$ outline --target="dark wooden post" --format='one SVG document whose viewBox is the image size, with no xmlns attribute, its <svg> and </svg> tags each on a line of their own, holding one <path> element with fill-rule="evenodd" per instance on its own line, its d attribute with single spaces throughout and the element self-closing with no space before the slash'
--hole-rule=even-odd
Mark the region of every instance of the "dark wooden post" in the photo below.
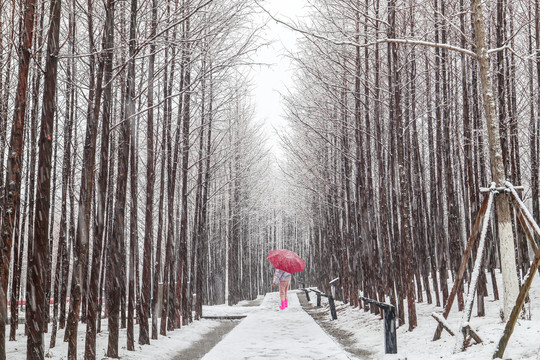
<svg viewBox="0 0 540 360">
<path fill-rule="evenodd" d="M 384 310 L 384 324 L 385 346 L 385 353 L 390 354 L 397 354 L 397 339 L 395 317 L 395 307 L 392 305 L 380 302 L 360 296 L 359 299 L 367 303 L 376 305 Z"/>
<path fill-rule="evenodd" d="M 331 281 L 330 282 L 332 290 L 332 296 L 337 297 L 340 301 L 344 302 L 342 293 L 338 286 L 336 285 L 339 280 L 339 277 Z"/>
<path fill-rule="evenodd" d="M 305 289 L 301 289 L 304 291 L 308 302 L 310 302 L 309 292 L 308 290 L 304 288 Z"/>
<path fill-rule="evenodd" d="M 395 307 L 387 304 L 384 308 L 384 314 L 385 348 L 385 353 L 390 354 L 397 354 L 397 338 L 396 334 L 395 313 Z"/>
<path fill-rule="evenodd" d="M 337 315 L 335 307 L 334 299 L 332 295 L 329 295 L 328 298 L 332 319 L 333 320 L 337 320 Z"/>
<path fill-rule="evenodd" d="M 316 293 L 317 297 L 317 307 L 320 307 L 321 305 L 321 293 L 319 292 Z"/>
</svg>

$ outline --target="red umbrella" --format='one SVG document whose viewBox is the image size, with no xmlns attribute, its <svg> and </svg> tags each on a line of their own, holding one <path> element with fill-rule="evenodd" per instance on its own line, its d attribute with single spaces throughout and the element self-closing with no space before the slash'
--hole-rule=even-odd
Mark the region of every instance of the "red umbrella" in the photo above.
<svg viewBox="0 0 540 360">
<path fill-rule="evenodd" d="M 300 272 L 304 271 L 305 263 L 295 252 L 284 249 L 280 250 L 274 250 L 269 253 L 268 260 L 273 264 L 275 268 L 291 273 Z"/>
</svg>

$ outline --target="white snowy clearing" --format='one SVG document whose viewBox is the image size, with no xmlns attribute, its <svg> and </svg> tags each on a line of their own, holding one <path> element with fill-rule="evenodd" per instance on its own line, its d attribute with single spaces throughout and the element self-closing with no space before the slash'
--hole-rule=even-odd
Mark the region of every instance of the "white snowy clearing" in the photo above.
<svg viewBox="0 0 540 360">
<path fill-rule="evenodd" d="M 310 292 L 311 306 L 308 310 L 322 324 L 322 328 L 301 307 L 297 294 L 303 297 L 303 292 L 293 290 L 289 294 L 289 308 L 283 311 L 278 309 L 279 297 L 277 292 L 266 294 L 260 306 L 245 306 L 248 302 L 243 302 L 236 306 L 205 306 L 203 310 L 204 316 L 247 316 L 214 347 L 204 356 L 203 360 L 232 359 L 264 359 L 269 358 L 292 359 L 348 359 L 421 360 L 444 359 L 452 360 L 473 359 L 478 360 L 491 359 L 505 325 L 498 316 L 503 302 L 493 300 L 492 289 L 488 275 L 488 290 L 490 294 L 486 299 L 486 317 L 476 317 L 475 307 L 469 324 L 483 340 L 483 344 L 475 344 L 467 348 L 465 352 L 453 354 L 456 338 L 443 331 L 440 341 L 432 341 L 437 322 L 431 317 L 432 313 L 442 313 L 442 308 L 425 303 L 417 303 L 418 327 L 410 333 L 405 325 L 397 329 L 398 355 L 384 355 L 383 322 L 380 317 L 336 301 L 338 320 L 331 321 L 328 304 L 325 297 L 320 308 L 315 307 L 316 295 Z M 126 350 L 126 330 L 120 329 L 120 359 L 187 359 L 181 353 L 195 344 L 200 344 L 223 322 L 219 320 L 202 319 L 151 341 L 151 345 L 141 346 L 137 344 L 134 352 Z M 524 306 L 531 315 L 531 320 L 519 319 L 506 350 L 504 359 L 540 360 L 540 322 L 538 318 L 540 311 L 540 281 L 535 277 L 530 293 L 531 301 Z M 7 360 L 26 360 L 26 341 L 24 326 L 20 325 L 16 342 L 7 342 Z M 45 335 L 46 358 L 61 360 L 67 358 L 67 344 L 62 341 L 64 333 L 62 329 L 58 334 L 57 347 L 48 350 L 49 334 Z M 97 337 L 97 359 L 104 359 L 107 345 L 107 320 L 103 319 L 102 331 Z M 463 318 L 455 304 L 447 323 L 456 331 Z M 79 326 L 78 359 L 84 359 L 84 348 L 85 324 Z M 135 326 L 135 339 L 138 339 L 138 326 Z"/>
</svg>

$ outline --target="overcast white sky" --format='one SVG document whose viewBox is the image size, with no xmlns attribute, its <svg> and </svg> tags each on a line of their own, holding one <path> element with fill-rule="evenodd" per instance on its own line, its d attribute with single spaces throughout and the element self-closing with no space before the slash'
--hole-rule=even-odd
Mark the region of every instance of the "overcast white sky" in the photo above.
<svg viewBox="0 0 540 360">
<path fill-rule="evenodd" d="M 253 73 L 252 77 L 255 87 L 254 91 L 256 110 L 256 121 L 264 122 L 265 130 L 268 135 L 274 154 L 279 155 L 279 142 L 274 129 L 281 130 L 285 124 L 283 116 L 281 96 L 286 93 L 286 89 L 292 87 L 292 64 L 286 56 L 287 50 L 294 51 L 296 46 L 296 41 L 301 35 L 272 20 L 271 19 L 264 33 L 265 39 L 273 44 L 264 47 L 259 50 L 254 60 L 261 63 L 266 63 L 270 66 L 257 66 L 252 69 Z M 278 18 L 284 20 L 289 19 L 296 21 L 305 15 L 305 0 L 268 0 L 260 2 L 269 12 Z M 264 20 L 268 19 L 267 15 L 263 13 Z"/>
</svg>

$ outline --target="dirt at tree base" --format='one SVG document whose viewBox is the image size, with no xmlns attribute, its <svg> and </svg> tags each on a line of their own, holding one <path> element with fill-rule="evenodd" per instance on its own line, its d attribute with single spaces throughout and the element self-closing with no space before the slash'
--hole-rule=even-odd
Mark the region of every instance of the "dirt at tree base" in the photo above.
<svg viewBox="0 0 540 360">
<path fill-rule="evenodd" d="M 314 307 L 311 303 L 307 301 L 306 295 L 302 292 L 298 292 L 298 296 L 301 306 L 315 321 L 334 341 L 338 343 L 347 351 L 359 359 L 374 359 L 376 355 L 375 352 L 365 349 L 358 348 L 353 338 L 353 333 L 340 329 L 333 325 L 330 319 L 329 311 Z"/>
</svg>

